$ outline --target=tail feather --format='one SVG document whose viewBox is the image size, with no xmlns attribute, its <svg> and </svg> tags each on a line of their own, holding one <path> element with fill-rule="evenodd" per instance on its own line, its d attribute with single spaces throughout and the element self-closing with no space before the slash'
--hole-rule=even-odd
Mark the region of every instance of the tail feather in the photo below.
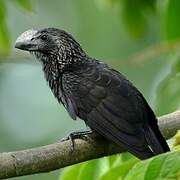
<svg viewBox="0 0 180 180">
<path fill-rule="evenodd" d="M 158 127 L 157 123 L 154 122 L 152 128 L 152 124 L 148 125 L 147 124 L 144 128 L 146 141 L 147 141 L 150 147 L 155 155 L 163 153 L 170 151 L 170 150 L 166 142 L 166 141 L 162 135 Z"/>
<path fill-rule="evenodd" d="M 158 121 L 154 113 L 143 96 L 142 97 L 144 100 L 145 105 L 146 109 L 147 117 L 146 116 L 147 122 L 144 126 L 144 130 L 145 138 L 150 147 L 155 155 L 163 153 L 170 151 L 169 147 L 166 141 L 162 135 L 159 129 L 158 125 Z"/>
<path fill-rule="evenodd" d="M 148 146 L 143 149 L 144 150 L 139 151 L 134 149 L 133 151 L 129 150 L 129 152 L 130 152 L 136 156 L 140 159 L 143 160 L 153 157 L 155 155 Z"/>
</svg>

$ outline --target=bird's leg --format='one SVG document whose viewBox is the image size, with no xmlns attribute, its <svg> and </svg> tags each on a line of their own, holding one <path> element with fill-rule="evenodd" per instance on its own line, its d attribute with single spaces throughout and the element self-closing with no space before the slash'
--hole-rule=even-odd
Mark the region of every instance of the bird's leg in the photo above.
<svg viewBox="0 0 180 180">
<path fill-rule="evenodd" d="M 77 139 L 81 139 L 88 138 L 86 136 L 93 133 L 94 132 L 90 129 L 83 129 L 76 131 L 72 132 L 66 137 L 62 139 L 61 138 L 61 142 L 68 140 L 70 140 L 71 144 L 71 149 L 73 153 L 74 150 L 74 140 Z"/>
</svg>

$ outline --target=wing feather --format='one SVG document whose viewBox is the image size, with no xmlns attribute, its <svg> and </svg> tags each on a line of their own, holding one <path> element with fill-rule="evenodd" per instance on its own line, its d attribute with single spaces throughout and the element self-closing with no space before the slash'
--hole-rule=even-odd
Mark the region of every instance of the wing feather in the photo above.
<svg viewBox="0 0 180 180">
<path fill-rule="evenodd" d="M 105 119 L 98 111 L 94 110 L 89 114 L 88 115 L 88 119 L 86 123 L 92 128 L 98 132 L 106 138 L 119 145 L 123 148 L 126 149 L 133 154 L 142 159 L 145 159 L 149 157 L 153 156 L 153 153 L 146 144 L 143 143 L 140 136 L 141 139 L 138 139 L 138 137 L 134 138 L 131 136 L 127 135 L 117 128 L 118 127 L 114 125 Z"/>
<path fill-rule="evenodd" d="M 146 105 L 136 89 L 132 85 L 129 81 L 128 81 L 116 71 L 113 71 L 104 66 L 99 68 L 96 66 L 93 68 L 88 68 L 72 74 L 68 73 L 68 77 L 75 77 L 77 79 L 69 78 L 64 85 L 64 89 L 67 89 L 66 96 L 69 98 L 67 102 L 68 106 L 67 109 L 70 114 L 72 118 L 79 117 L 85 121 L 87 125 L 108 139 L 126 149 L 138 157 L 142 159 L 148 158 L 154 155 L 149 146 L 152 142 L 148 140 L 148 142 L 146 133 L 143 128 L 149 123 L 146 115 L 145 117 L 143 109 Z M 72 87 L 72 85 L 75 80 L 77 85 Z"/>
</svg>

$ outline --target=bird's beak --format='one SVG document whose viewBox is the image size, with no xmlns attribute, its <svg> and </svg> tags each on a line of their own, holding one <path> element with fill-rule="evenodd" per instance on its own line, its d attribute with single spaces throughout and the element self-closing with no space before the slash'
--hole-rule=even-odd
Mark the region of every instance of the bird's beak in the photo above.
<svg viewBox="0 0 180 180">
<path fill-rule="evenodd" d="M 37 33 L 37 30 L 36 30 L 30 29 L 32 30 L 28 30 L 21 34 L 17 39 L 15 43 L 15 48 L 16 48 L 27 51 L 33 51 L 38 50 L 38 45 L 34 38 L 36 33 Z"/>
</svg>

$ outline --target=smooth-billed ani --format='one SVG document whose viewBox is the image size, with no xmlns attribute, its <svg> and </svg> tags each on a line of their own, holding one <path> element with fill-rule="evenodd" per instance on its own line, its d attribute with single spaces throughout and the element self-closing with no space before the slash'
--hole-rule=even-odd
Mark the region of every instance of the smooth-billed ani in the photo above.
<svg viewBox="0 0 180 180">
<path fill-rule="evenodd" d="M 29 52 L 35 55 L 35 57 L 41 61 L 46 80 L 47 80 L 50 87 L 57 100 L 62 103 L 74 121 L 78 117 L 83 120 L 90 128 L 111 141 L 122 147 L 136 156 L 141 159 L 145 159 L 161 153 L 169 151 L 169 147 L 160 132 L 155 115 L 141 93 L 119 72 L 109 67 L 108 65 L 88 56 L 81 47 L 79 43 L 69 34 L 63 30 L 52 28 L 45 28 L 47 29 L 35 30 L 29 30 L 20 35 L 16 42 L 15 47 Z"/>
</svg>

